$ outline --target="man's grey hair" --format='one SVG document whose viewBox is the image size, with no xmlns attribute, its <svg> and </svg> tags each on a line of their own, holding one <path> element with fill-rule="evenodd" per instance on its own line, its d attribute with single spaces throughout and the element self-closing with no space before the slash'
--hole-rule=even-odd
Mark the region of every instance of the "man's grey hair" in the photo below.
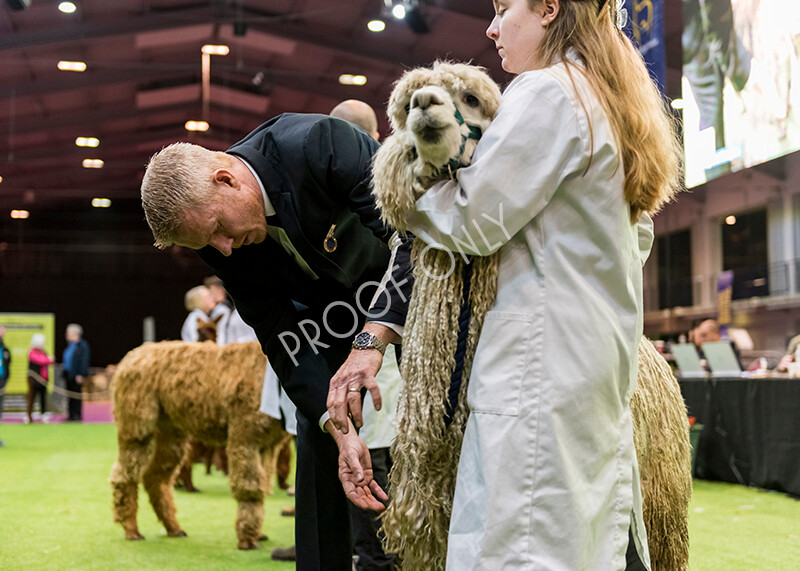
<svg viewBox="0 0 800 571">
<path fill-rule="evenodd" d="M 183 220 L 186 210 L 207 204 L 215 189 L 212 173 L 216 168 L 233 165 L 233 157 L 223 152 L 210 150 L 195 144 L 180 142 L 169 145 L 151 157 L 146 168 L 141 187 L 142 204 L 146 218 L 154 237 L 156 246 L 161 249 L 171 246 L 175 240 L 175 234 Z"/>
<path fill-rule="evenodd" d="M 83 327 L 80 325 L 76 323 L 71 323 L 67 325 L 66 330 L 68 332 L 73 332 L 82 338 L 83 334 Z"/>
</svg>

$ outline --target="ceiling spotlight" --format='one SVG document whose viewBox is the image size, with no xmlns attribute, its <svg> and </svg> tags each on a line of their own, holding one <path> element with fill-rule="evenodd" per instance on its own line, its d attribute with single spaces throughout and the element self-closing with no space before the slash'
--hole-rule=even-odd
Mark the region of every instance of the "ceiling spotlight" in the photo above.
<svg viewBox="0 0 800 571">
<path fill-rule="evenodd" d="M 363 85 L 368 81 L 365 75 L 359 75 L 343 74 L 339 76 L 339 83 L 345 85 L 355 85 L 359 86 Z"/>
<path fill-rule="evenodd" d="M 203 132 L 209 130 L 209 123 L 205 121 L 200 121 L 190 120 L 185 123 L 185 129 L 189 131 L 201 131 Z"/>
<path fill-rule="evenodd" d="M 228 55 L 229 51 L 229 47 L 226 45 L 215 45 L 207 44 L 201 47 L 201 53 L 212 55 Z"/>
<path fill-rule="evenodd" d="M 726 225 L 735 225 L 737 220 L 735 216 L 734 215 L 730 215 L 725 218 Z"/>
<path fill-rule="evenodd" d="M 99 139 L 92 137 L 77 137 L 75 141 L 76 146 L 85 147 L 97 147 L 99 144 Z"/>
<path fill-rule="evenodd" d="M 82 164 L 83 168 L 94 168 L 96 169 L 103 168 L 104 164 L 104 161 L 99 159 L 83 159 Z"/>
<path fill-rule="evenodd" d="M 64 71 L 72 71 L 81 72 L 85 71 L 87 66 L 84 62 L 76 61 L 62 61 L 64 60 L 58 62 L 58 69 Z"/>
<path fill-rule="evenodd" d="M 111 200 L 107 198 L 92 198 L 91 205 L 96 208 L 107 208 L 111 206 Z"/>
<path fill-rule="evenodd" d="M 58 6 L 58 8 L 61 12 L 69 14 L 76 12 L 76 7 L 74 3 L 70 2 L 61 2 Z"/>
<path fill-rule="evenodd" d="M 386 26 L 385 22 L 383 20 L 375 19 L 368 22 L 367 27 L 370 31 L 375 32 L 380 32 L 384 30 Z"/>
<path fill-rule="evenodd" d="M 11 210 L 10 215 L 12 219 L 25 219 L 29 218 L 30 213 L 26 210 Z"/>
<path fill-rule="evenodd" d="M 414 33 L 421 34 L 428 33 L 430 29 L 426 19 L 421 10 L 420 4 L 420 0 L 384 0 L 385 9 L 384 13 L 390 13 L 396 20 L 404 20 L 408 26 Z"/>
</svg>

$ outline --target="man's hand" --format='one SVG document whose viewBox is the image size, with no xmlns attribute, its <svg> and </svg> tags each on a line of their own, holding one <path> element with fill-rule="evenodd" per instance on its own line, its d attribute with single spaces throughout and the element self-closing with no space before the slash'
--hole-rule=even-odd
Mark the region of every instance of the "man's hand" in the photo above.
<svg viewBox="0 0 800 571">
<path fill-rule="evenodd" d="M 369 452 L 365 442 L 353 431 L 344 432 L 336 430 L 329 419 L 326 424 L 326 430 L 332 434 L 339 449 L 339 477 L 346 495 L 353 504 L 362 509 L 368 509 L 376 511 L 383 511 L 385 507 L 381 500 L 387 501 L 388 497 L 373 478 L 373 474 Z"/>
<path fill-rule="evenodd" d="M 374 408 L 380 411 L 382 404 L 381 396 L 375 377 L 382 365 L 383 355 L 376 349 L 353 349 L 347 359 L 330 381 L 327 408 L 334 426 L 345 434 L 349 431 L 348 415 L 351 415 L 355 426 L 360 428 L 363 423 L 361 400 L 361 389 L 365 388 L 370 391 Z M 387 345 L 396 339 L 397 335 L 389 328 L 379 324 L 369 323 L 363 329 L 377 336 Z"/>
</svg>

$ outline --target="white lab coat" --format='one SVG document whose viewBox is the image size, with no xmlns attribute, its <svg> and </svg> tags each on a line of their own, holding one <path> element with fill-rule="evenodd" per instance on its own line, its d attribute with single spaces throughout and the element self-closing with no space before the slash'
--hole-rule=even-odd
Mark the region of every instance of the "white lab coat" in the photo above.
<svg viewBox="0 0 800 571">
<path fill-rule="evenodd" d="M 646 214 L 639 225 L 632 224 L 622 190 L 624 174 L 607 116 L 579 73 L 572 72 L 581 88 L 584 111 L 562 64 L 520 75 L 506 89 L 499 112 L 479 143 L 472 166 L 459 170 L 458 182 L 439 183 L 420 198 L 409 220 L 410 230 L 429 243 L 439 243 L 442 249 L 487 255 L 500 247 L 498 299 L 486 317 L 468 386 L 469 417 L 460 457 L 449 538 L 447 568 L 454 571 L 474 569 L 603 570 L 623 569 L 631 519 L 640 559 L 649 567 L 629 402 L 636 381 L 638 344 L 643 330 L 642 267 L 652 243 L 652 223 Z M 587 111 L 594 129 L 590 136 Z"/>
<path fill-rule="evenodd" d="M 285 419 L 285 429 L 291 434 L 296 435 L 296 407 L 281 389 L 277 375 L 271 365 L 267 362 L 262 389 L 260 406 L 259 410 L 267 415 L 280 420 L 282 413 Z M 243 321 L 238 311 L 234 308 L 228 311 L 220 322 L 223 333 L 221 344 L 238 343 L 253 341 L 258 341 L 255 331 Z"/>
</svg>

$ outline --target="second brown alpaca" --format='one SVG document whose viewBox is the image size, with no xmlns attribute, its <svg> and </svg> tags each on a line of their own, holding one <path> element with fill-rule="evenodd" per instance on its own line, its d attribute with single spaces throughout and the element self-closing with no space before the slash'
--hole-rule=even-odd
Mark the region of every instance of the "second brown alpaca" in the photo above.
<svg viewBox="0 0 800 571">
<path fill-rule="evenodd" d="M 289 438 L 279 421 L 260 412 L 260 397 L 266 365 L 266 358 L 257 342 L 220 346 L 210 343 L 162 342 L 145 344 L 129 352 L 120 363 L 112 381 L 112 389 L 119 453 L 111 471 L 114 521 L 124 526 L 126 540 L 144 539 L 137 526 L 138 484 L 142 482 L 155 512 L 170 537 L 181 537 L 187 535 L 177 521 L 173 495 L 174 477 L 185 452 L 186 436 L 191 435 L 207 444 L 226 447 L 229 461 L 231 493 L 239 504 L 235 527 L 239 549 L 257 549 L 263 522 L 263 500 L 270 482 L 276 453 Z"/>
</svg>

